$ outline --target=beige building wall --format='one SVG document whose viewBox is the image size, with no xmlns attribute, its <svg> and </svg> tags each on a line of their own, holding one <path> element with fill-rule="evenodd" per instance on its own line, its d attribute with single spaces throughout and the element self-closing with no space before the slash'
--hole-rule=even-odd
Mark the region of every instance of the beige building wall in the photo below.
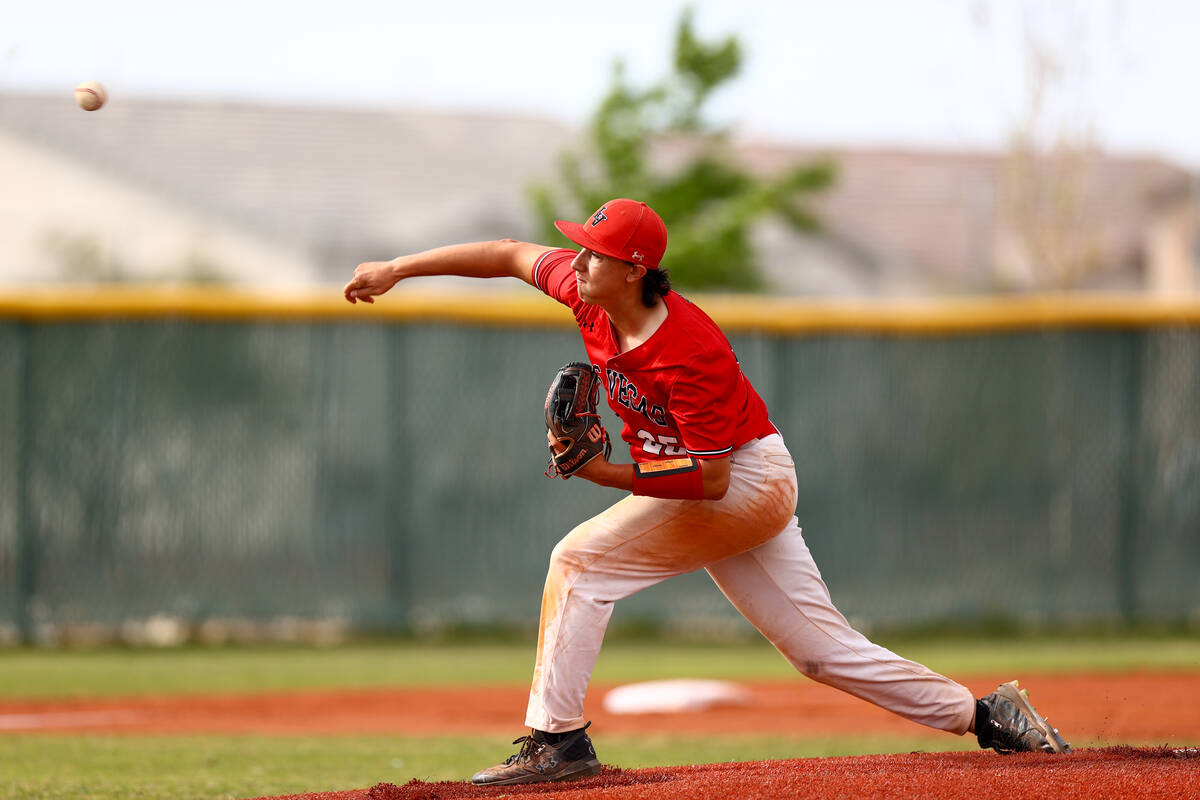
<svg viewBox="0 0 1200 800">
<path fill-rule="evenodd" d="M 1191 203 L 1178 205 L 1165 211 L 1148 226 L 1145 239 L 1146 275 L 1146 288 L 1149 292 L 1165 295 L 1192 293 L 1200 290 L 1200 283 L 1197 278 L 1196 249 L 1197 238 L 1200 228 L 1197 209 Z"/>
<path fill-rule="evenodd" d="M 215 280 L 290 286 L 310 283 L 316 276 L 315 266 L 303 252 L 280 247 L 179 206 L 114 177 L 48 152 L 0 129 L 0 282 L 11 284 L 38 284 L 105 280 L 162 281 Z"/>
</svg>

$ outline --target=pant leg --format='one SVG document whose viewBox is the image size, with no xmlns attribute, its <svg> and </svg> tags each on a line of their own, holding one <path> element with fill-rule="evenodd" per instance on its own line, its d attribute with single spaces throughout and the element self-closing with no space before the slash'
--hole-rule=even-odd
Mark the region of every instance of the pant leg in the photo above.
<svg viewBox="0 0 1200 800">
<path fill-rule="evenodd" d="M 729 490 L 721 500 L 691 501 L 629 496 L 572 531 L 553 550 L 543 594 L 537 655 L 526 718 L 527 726 L 553 733 L 582 727 L 584 697 L 614 602 L 647 587 L 757 547 L 777 534 L 791 515 L 795 501 L 794 473 L 789 484 L 786 473 L 768 469 L 763 459 L 733 454 Z"/>
<path fill-rule="evenodd" d="M 853 629 L 834 605 L 793 516 L 782 532 L 758 547 L 707 567 L 709 574 L 732 603 L 802 674 L 847 692 L 920 724 L 960 734 L 965 733 L 974 718 L 975 700 L 970 690 L 946 677 L 875 644 Z M 768 458 L 782 460 L 777 453 Z"/>
</svg>

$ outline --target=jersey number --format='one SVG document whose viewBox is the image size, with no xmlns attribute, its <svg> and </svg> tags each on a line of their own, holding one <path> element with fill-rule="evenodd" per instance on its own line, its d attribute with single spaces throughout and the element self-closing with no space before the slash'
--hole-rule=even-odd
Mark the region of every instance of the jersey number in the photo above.
<svg viewBox="0 0 1200 800">
<path fill-rule="evenodd" d="M 680 456 L 686 456 L 686 449 L 680 446 L 677 438 L 664 435 L 655 435 L 645 430 L 638 430 L 636 435 L 643 440 L 643 450 L 653 455 Z"/>
</svg>

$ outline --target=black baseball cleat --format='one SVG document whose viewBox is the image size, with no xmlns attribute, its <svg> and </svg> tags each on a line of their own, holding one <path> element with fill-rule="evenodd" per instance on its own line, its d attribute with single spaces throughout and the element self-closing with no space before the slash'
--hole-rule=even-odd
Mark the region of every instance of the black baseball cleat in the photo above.
<svg viewBox="0 0 1200 800">
<path fill-rule="evenodd" d="M 571 780 L 598 774 L 602 768 L 586 730 L 590 726 L 590 722 L 582 728 L 567 735 L 556 743 L 548 742 L 540 731 L 514 740 L 513 744 L 522 744 L 522 748 L 503 763 L 476 773 L 471 780 L 476 785 L 506 785 Z"/>
<path fill-rule="evenodd" d="M 1030 752 L 1039 751 L 1050 753 L 1071 753 L 1070 747 L 1035 709 L 1029 701 L 1027 691 L 1020 689 L 1017 680 L 1000 685 L 995 692 L 977 701 L 976 732 L 979 745 L 983 748 L 991 748 L 1000 753 Z"/>
</svg>

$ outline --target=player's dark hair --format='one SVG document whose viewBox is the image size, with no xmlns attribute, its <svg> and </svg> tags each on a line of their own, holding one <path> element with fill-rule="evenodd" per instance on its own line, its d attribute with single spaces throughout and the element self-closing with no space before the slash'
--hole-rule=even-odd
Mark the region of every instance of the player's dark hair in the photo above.
<svg viewBox="0 0 1200 800">
<path fill-rule="evenodd" d="M 662 268 L 656 269 L 647 269 L 642 282 L 642 303 L 649 308 L 653 308 L 657 303 L 659 298 L 665 296 L 671 289 L 669 270 Z"/>
</svg>

